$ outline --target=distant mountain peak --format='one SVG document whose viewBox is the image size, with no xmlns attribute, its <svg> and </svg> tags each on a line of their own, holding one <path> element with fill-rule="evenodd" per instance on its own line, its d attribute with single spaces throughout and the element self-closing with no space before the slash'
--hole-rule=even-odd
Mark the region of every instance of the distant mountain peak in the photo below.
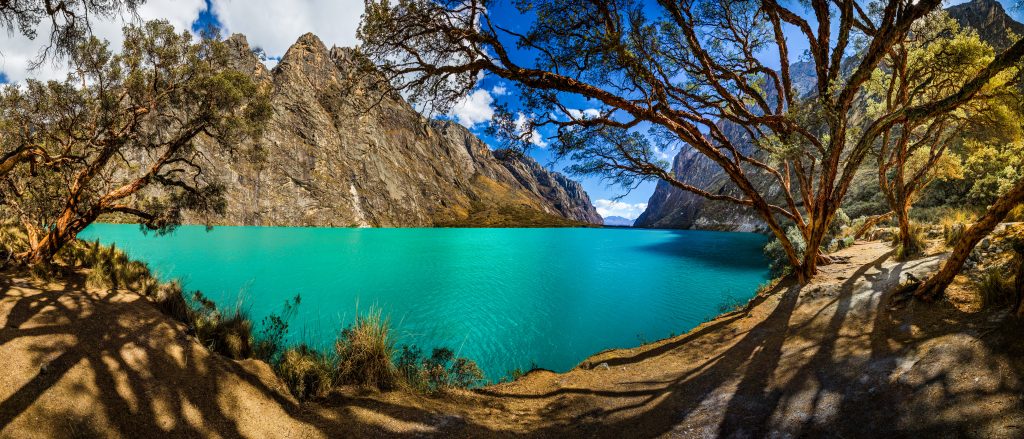
<svg viewBox="0 0 1024 439">
<path fill-rule="evenodd" d="M 602 219 L 605 226 L 626 227 L 632 227 L 635 220 L 619 216 L 609 216 Z"/>
<path fill-rule="evenodd" d="M 977 31 L 980 37 L 998 51 L 1006 50 L 1012 43 L 1008 31 L 1018 35 L 1024 35 L 1024 24 L 1016 21 L 1008 14 L 1002 4 L 996 0 L 972 0 L 968 2 L 950 7 L 946 10 L 952 18 L 956 19 L 961 26 L 973 28 Z"/>
</svg>

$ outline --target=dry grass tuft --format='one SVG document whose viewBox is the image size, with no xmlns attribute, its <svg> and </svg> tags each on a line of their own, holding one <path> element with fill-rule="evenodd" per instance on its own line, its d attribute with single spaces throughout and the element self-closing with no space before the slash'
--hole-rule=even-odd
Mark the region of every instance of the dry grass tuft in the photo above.
<svg viewBox="0 0 1024 439">
<path fill-rule="evenodd" d="M 301 345 L 285 350 L 274 366 L 275 372 L 286 384 L 293 395 L 300 400 L 307 400 L 325 396 L 336 383 L 337 363 L 336 359 L 310 348 L 306 344 Z"/>
<path fill-rule="evenodd" d="M 389 319 L 383 317 L 380 308 L 372 308 L 366 315 L 357 314 L 353 324 L 343 330 L 335 344 L 335 351 L 339 359 L 337 376 L 340 383 L 370 386 L 383 390 L 391 390 L 398 386 L 398 374 L 393 362 L 395 354 L 395 342 L 391 336 Z"/>
<path fill-rule="evenodd" d="M 911 223 L 909 230 L 909 241 L 908 245 L 904 245 L 898 233 L 893 238 L 892 244 L 895 248 L 894 256 L 896 260 L 905 261 L 924 254 L 927 244 L 925 228 L 918 223 Z"/>
</svg>

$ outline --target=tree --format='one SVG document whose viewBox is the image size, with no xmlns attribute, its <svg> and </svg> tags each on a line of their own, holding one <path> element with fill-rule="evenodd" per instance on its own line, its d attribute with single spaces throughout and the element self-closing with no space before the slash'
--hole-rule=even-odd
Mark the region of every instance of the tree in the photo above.
<svg viewBox="0 0 1024 439">
<path fill-rule="evenodd" d="M 910 209 L 915 199 L 935 178 L 953 178 L 961 173 L 958 160 L 946 154 L 950 147 L 966 139 L 973 128 L 988 132 L 996 121 L 1006 121 L 1000 118 L 1018 95 L 1010 85 L 1016 75 L 1016 68 L 1010 68 L 994 77 L 973 97 L 962 102 L 957 109 L 925 119 L 895 123 L 883 131 L 877 147 L 879 185 L 899 225 L 898 257 L 906 259 L 921 252 L 920 243 L 913 239 L 910 227 Z M 937 11 L 914 23 L 907 39 L 893 46 L 866 87 L 869 118 L 894 112 L 900 108 L 936 101 L 956 92 L 993 59 L 992 49 L 972 30 L 964 30 L 943 11 Z M 997 126 L 997 131 L 1005 131 Z"/>
<path fill-rule="evenodd" d="M 899 107 L 866 121 L 859 107 L 866 85 L 884 58 L 906 38 L 914 23 L 941 5 L 939 0 L 889 0 L 865 6 L 856 0 L 808 1 L 807 16 L 774 0 L 706 0 L 645 2 L 640 0 L 588 1 L 537 0 L 513 2 L 521 14 L 535 17 L 528 30 L 516 31 L 494 21 L 490 11 L 504 4 L 496 0 L 368 0 L 359 32 L 365 53 L 378 64 L 394 87 L 403 89 L 416 105 L 441 110 L 468 93 L 485 72 L 519 85 L 526 122 L 513 123 L 509 114 L 497 125 L 512 142 L 525 143 L 539 127 L 554 127 L 558 133 L 554 149 L 561 156 L 579 154 L 584 161 L 577 171 L 607 176 L 620 183 L 658 177 L 683 190 L 755 209 L 780 243 L 800 279 L 806 281 L 816 273 L 821 244 L 854 176 L 879 137 L 895 123 L 915 124 L 954 110 L 977 94 L 990 78 L 1014 64 L 1024 53 L 1024 43 L 1015 43 L 954 92 L 937 100 Z M 735 185 L 738 195 L 710 191 L 679 181 L 664 169 L 648 136 L 635 136 L 637 128 L 653 126 L 655 138 L 682 143 L 714 161 Z M 794 64 L 791 31 L 808 45 L 807 60 Z M 786 234 L 786 223 L 794 223 L 807 246 L 802 257 Z M 582 115 L 572 105 L 584 98 L 601 106 L 596 115 Z"/>
<path fill-rule="evenodd" d="M 1004 193 L 1000 195 L 979 219 L 966 230 L 938 272 L 919 286 L 914 291 L 915 296 L 926 301 L 930 301 L 940 298 L 962 268 L 975 246 L 990 233 L 1006 216 L 1012 209 L 1024 202 L 1024 179 L 1021 179 Z"/>
<path fill-rule="evenodd" d="M 48 59 L 48 55 L 52 55 L 56 58 L 63 58 L 91 33 L 90 20 L 96 17 L 111 18 L 126 13 L 133 15 L 146 0 L 62 0 L 58 1 L 46 0 L 9 0 L 0 2 L 0 27 L 5 27 L 9 35 L 17 32 L 31 39 L 35 39 L 44 20 L 49 20 L 50 26 L 48 43 L 33 62 L 36 66 Z M 42 149 L 17 149 L 5 141 L 0 147 L 0 179 L 16 166 L 24 164 L 31 160 L 50 160 Z"/>
<path fill-rule="evenodd" d="M 103 214 L 118 214 L 137 219 L 150 230 L 166 231 L 178 224 L 184 211 L 219 212 L 224 208 L 222 183 L 204 173 L 197 142 L 232 150 L 244 140 L 256 137 L 271 112 L 266 92 L 243 73 L 229 69 L 229 49 L 214 37 L 195 42 L 189 32 L 176 33 L 170 24 L 156 20 L 141 27 L 126 26 L 124 47 L 120 54 L 112 54 L 105 43 L 91 37 L 68 53 L 75 70 L 65 82 L 28 81 L 24 88 L 7 84 L 0 93 L 0 134 L 17 150 L 37 151 L 40 158 L 0 176 L 0 209 L 20 222 L 28 233 L 30 250 L 17 257 L 32 264 L 48 263 L 60 248 Z"/>
<path fill-rule="evenodd" d="M 49 40 L 36 62 L 42 62 L 51 54 L 62 57 L 70 53 L 83 40 L 91 34 L 90 20 L 100 17 L 105 18 L 113 18 L 124 13 L 133 14 L 146 0 L 2 0 L 0 4 L 0 26 L 5 27 L 9 33 L 17 32 L 31 39 L 35 39 L 44 20 L 48 20 L 50 25 Z"/>
</svg>

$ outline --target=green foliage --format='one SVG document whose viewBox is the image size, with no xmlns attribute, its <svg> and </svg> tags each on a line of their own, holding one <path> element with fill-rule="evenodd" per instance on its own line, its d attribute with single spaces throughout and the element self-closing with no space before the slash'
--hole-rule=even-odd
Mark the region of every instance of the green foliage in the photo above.
<svg viewBox="0 0 1024 439">
<path fill-rule="evenodd" d="M 966 224 L 960 223 L 943 225 L 943 233 L 944 243 L 946 246 L 951 248 L 956 246 L 962 239 L 967 228 Z"/>
<path fill-rule="evenodd" d="M 43 63 L 49 55 L 54 55 L 58 58 L 68 55 L 81 40 L 90 34 L 91 21 L 99 17 L 108 20 L 135 14 L 140 5 L 146 0 L 63 0 L 59 2 L 36 0 L 25 0 L 14 2 L 0 2 L 0 26 L 9 32 L 17 32 L 29 39 L 37 39 L 41 25 L 42 29 L 49 39 L 48 43 L 43 44 L 44 49 L 33 62 Z"/>
<path fill-rule="evenodd" d="M 840 208 L 836 210 L 836 211 L 832 221 L 829 226 L 827 237 L 828 238 L 839 236 L 843 230 L 851 225 L 851 218 L 845 213 L 844 209 Z"/>
<path fill-rule="evenodd" d="M 965 178 L 972 183 L 968 196 L 972 203 L 984 206 L 992 203 L 996 198 L 1004 193 L 1024 176 L 1024 141 L 1006 143 L 970 141 L 966 145 Z"/>
<path fill-rule="evenodd" d="M 166 21 L 153 21 L 125 27 L 123 48 L 117 54 L 110 50 L 109 44 L 92 37 L 81 41 L 68 53 L 72 72 L 64 82 L 27 80 L 25 84 L 0 86 L 0 156 L 17 158 L 2 170 L 5 184 L 0 187 L 0 215 L 15 219 L 37 238 L 26 262 L 47 263 L 84 228 L 104 214 L 132 217 L 150 229 L 165 232 L 181 222 L 186 212 L 204 214 L 224 211 L 223 184 L 202 171 L 206 160 L 198 146 L 234 151 L 243 147 L 243 141 L 256 137 L 270 114 L 268 94 L 246 74 L 233 70 L 228 47 L 215 37 L 197 40 L 187 31 L 179 33 Z M 118 279 L 96 279 L 105 283 Z"/>
<path fill-rule="evenodd" d="M 1013 208 L 1007 215 L 1004 219 L 1004 221 L 1011 222 L 1019 222 L 1024 221 L 1024 203 Z"/>
<path fill-rule="evenodd" d="M 992 267 L 985 271 L 976 286 L 983 306 L 985 307 L 1009 305 L 1015 303 L 1016 294 L 1011 276 L 1007 276 L 1003 271 L 997 267 Z"/>
<path fill-rule="evenodd" d="M 144 263 L 132 260 L 114 245 L 108 247 L 100 246 L 98 242 L 85 246 L 84 253 L 76 256 L 82 258 L 84 264 L 91 267 L 86 277 L 87 285 L 94 288 L 103 289 L 127 289 L 146 295 L 157 285 L 148 267 Z M 76 247 L 73 243 L 70 247 Z"/>
<path fill-rule="evenodd" d="M 768 242 L 762 250 L 769 261 L 770 274 L 772 278 L 784 276 L 790 273 L 792 268 L 785 251 L 780 241 L 776 238 Z M 798 256 L 798 258 L 802 258 L 807 248 L 800 230 L 792 226 L 786 229 L 786 236 L 794 246 Z"/>
<path fill-rule="evenodd" d="M 727 295 L 720 302 L 717 307 L 719 313 L 722 314 L 737 311 L 743 309 L 747 305 L 748 301 L 735 297 L 731 295 Z"/>
<path fill-rule="evenodd" d="M 453 388 L 467 388 L 482 382 L 483 378 L 482 372 L 474 362 L 462 357 L 456 358 L 452 350 L 447 348 L 435 348 L 429 357 L 425 357 L 419 347 L 403 345 L 396 363 L 397 368 L 411 388 L 421 392 L 430 394 Z"/>
<path fill-rule="evenodd" d="M 0 222 L 0 267 L 2 267 L 11 261 L 16 254 L 29 250 L 28 238 L 23 228 L 13 224 Z"/>
<path fill-rule="evenodd" d="M 253 353 L 254 357 L 269 363 L 273 365 L 284 347 L 284 342 L 289 330 L 289 321 L 294 315 L 301 301 L 300 295 L 296 295 L 293 299 L 285 301 L 281 313 L 268 315 L 261 322 L 260 328 L 254 336 Z"/>
<path fill-rule="evenodd" d="M 391 335 L 389 319 L 383 317 L 380 308 L 373 308 L 366 314 L 357 314 L 354 322 L 342 331 L 335 345 L 335 351 L 339 360 L 337 376 L 340 383 L 370 386 L 383 390 L 390 390 L 396 388 L 399 382 L 399 375 L 392 361 L 395 356 L 395 341 Z"/>
</svg>

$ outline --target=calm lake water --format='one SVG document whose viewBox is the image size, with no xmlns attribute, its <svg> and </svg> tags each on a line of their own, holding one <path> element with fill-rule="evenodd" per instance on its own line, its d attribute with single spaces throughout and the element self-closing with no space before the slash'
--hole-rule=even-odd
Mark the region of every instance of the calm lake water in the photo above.
<svg viewBox="0 0 1024 439">
<path fill-rule="evenodd" d="M 201 226 L 182 226 L 169 236 L 144 235 L 136 225 L 93 224 L 79 238 L 116 244 L 135 258 L 146 261 L 163 280 L 180 278 L 187 290 L 199 290 L 222 305 L 235 305 L 240 299 L 257 323 L 264 315 L 279 312 L 285 300 L 300 293 L 302 302 L 292 323 L 292 340 L 329 347 L 342 326 L 351 321 L 357 309 L 364 311 L 377 304 L 389 316 L 401 343 L 415 344 L 428 353 L 431 347 L 446 346 L 478 363 L 488 377 L 495 380 L 516 367 L 528 368 L 532 363 L 560 372 L 571 368 L 590 355 L 609 348 L 630 347 L 686 331 L 720 312 L 722 303 L 750 298 L 758 285 L 767 279 L 767 263 L 760 250 L 766 239 L 757 234 L 666 230 L 618 229 L 358 229 L 330 228 L 218 227 L 208 232 Z"/>
</svg>

